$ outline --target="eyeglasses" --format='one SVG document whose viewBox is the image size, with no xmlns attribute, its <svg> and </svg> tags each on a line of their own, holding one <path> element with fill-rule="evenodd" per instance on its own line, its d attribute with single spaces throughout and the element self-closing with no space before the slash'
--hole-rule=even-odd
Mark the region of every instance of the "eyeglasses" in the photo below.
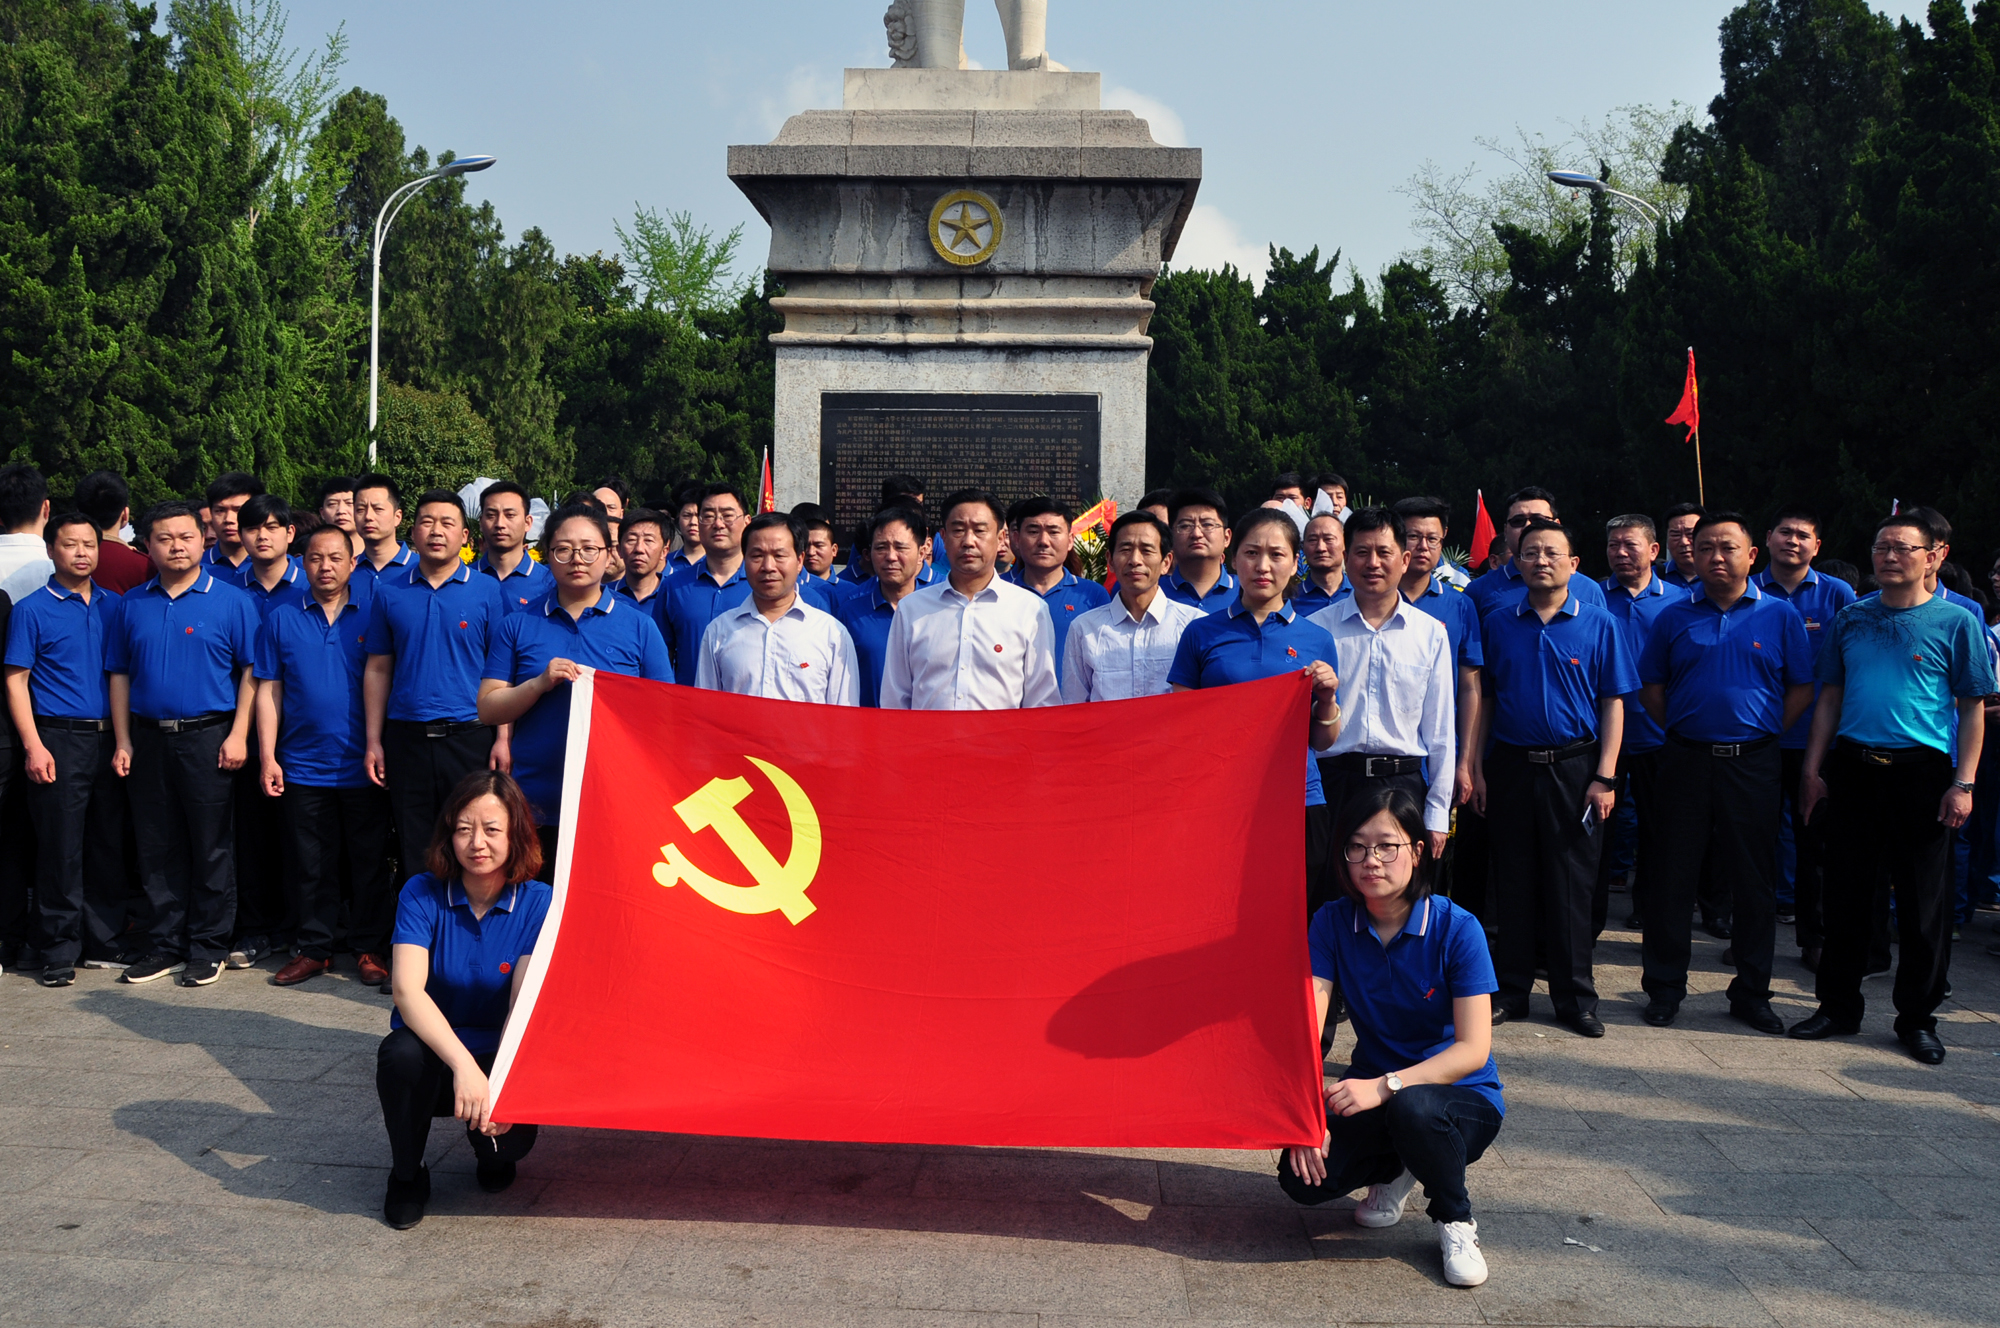
<svg viewBox="0 0 2000 1328">
<path fill-rule="evenodd" d="M 1920 552 L 1926 552 L 1935 547 L 1934 545 L 1916 545 L 1888 542 L 1878 542 L 1871 545 L 1871 552 L 1879 556 L 1908 557 Z"/>
<path fill-rule="evenodd" d="M 1523 529 L 1538 517 L 1532 514 L 1517 514 L 1507 518 L 1504 524 L 1507 528 L 1518 529 Z"/>
<path fill-rule="evenodd" d="M 1443 537 L 1439 535 L 1421 534 L 1412 533 L 1406 536 L 1406 546 L 1414 548 L 1434 548 L 1442 545 Z"/>
<path fill-rule="evenodd" d="M 549 557 L 553 562 L 566 565 L 577 562 L 590 563 L 605 555 L 608 550 L 605 546 L 560 544 L 550 548 Z"/>
<path fill-rule="evenodd" d="M 1176 522 L 1173 528 L 1177 533 L 1192 533 L 1196 531 L 1211 534 L 1222 531 L 1226 528 L 1222 522 L 1211 519 L 1198 521 L 1186 520 Z"/>
<path fill-rule="evenodd" d="M 1552 547 L 1538 545 L 1534 550 L 1517 553 L 1514 560 L 1523 563 L 1558 563 L 1569 555 Z"/>
<path fill-rule="evenodd" d="M 1360 864 L 1372 856 L 1379 863 L 1388 864 L 1396 861 L 1402 849 L 1412 847 L 1408 842 L 1387 842 L 1370 845 L 1351 841 L 1343 847 L 1343 859 L 1350 864 Z"/>
</svg>

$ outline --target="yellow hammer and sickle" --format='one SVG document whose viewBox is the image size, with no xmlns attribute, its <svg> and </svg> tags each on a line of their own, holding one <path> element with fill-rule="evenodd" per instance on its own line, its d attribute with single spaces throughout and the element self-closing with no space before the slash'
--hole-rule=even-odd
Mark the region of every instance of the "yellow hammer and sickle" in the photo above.
<svg viewBox="0 0 2000 1328">
<path fill-rule="evenodd" d="M 781 910 L 794 926 L 817 910 L 805 895 L 815 876 L 822 852 L 822 833 L 814 806 L 799 785 L 785 772 L 759 758 L 747 757 L 775 786 L 791 819 L 792 843 L 788 861 L 781 865 L 736 809 L 752 790 L 746 778 L 714 779 L 673 807 L 692 833 L 712 827 L 757 882 L 752 886 L 739 886 L 714 878 L 692 865 L 676 843 L 661 847 L 663 861 L 652 866 L 653 879 L 668 889 L 685 882 L 710 903 L 739 914 L 758 914 Z"/>
</svg>

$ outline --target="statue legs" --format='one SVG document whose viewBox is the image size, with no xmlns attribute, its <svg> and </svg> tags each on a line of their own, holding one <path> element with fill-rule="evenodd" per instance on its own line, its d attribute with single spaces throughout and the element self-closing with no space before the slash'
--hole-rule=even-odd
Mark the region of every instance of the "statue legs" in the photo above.
<svg viewBox="0 0 2000 1328">
<path fill-rule="evenodd" d="M 1010 70 L 1040 69 L 1062 71 L 1065 67 L 1053 61 L 1046 51 L 1047 0 L 995 0 L 1005 36 Z"/>
<path fill-rule="evenodd" d="M 968 67 L 963 44 L 965 0 L 894 0 L 885 16 L 892 56 L 897 67 L 961 69 Z M 1063 71 L 1066 67 L 1051 60 L 1045 50 L 1047 0 L 994 0 L 1005 34 L 1009 69 Z"/>
<path fill-rule="evenodd" d="M 963 48 L 964 0 L 904 0 L 912 13 L 918 50 L 917 67 L 955 69 L 965 68 L 967 63 Z"/>
</svg>

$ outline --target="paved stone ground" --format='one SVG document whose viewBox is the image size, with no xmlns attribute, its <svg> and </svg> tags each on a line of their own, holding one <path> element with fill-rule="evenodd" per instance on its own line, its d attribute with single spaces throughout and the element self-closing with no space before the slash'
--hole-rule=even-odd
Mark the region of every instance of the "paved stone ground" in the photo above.
<svg viewBox="0 0 2000 1328">
<path fill-rule="evenodd" d="M 2000 974 L 1984 919 L 1958 950 L 1943 1067 L 1916 1066 L 1891 1038 L 1884 981 L 1861 1038 L 1811 1046 L 1752 1034 L 1724 1017 L 1718 945 L 1701 940 L 1697 988 L 1672 1031 L 1640 1023 L 1635 936 L 1607 935 L 1599 953 L 1608 1037 L 1587 1042 L 1538 1017 L 1497 1031 L 1511 1113 L 1470 1183 L 1493 1278 L 1475 1292 L 1442 1283 L 1432 1226 L 1415 1211 L 1396 1230 L 1362 1231 L 1340 1210 L 1301 1211 L 1280 1195 L 1268 1154 L 858 1147 L 549 1129 L 508 1194 L 481 1194 L 457 1128 L 443 1121 L 433 1136 L 434 1204 L 422 1227 L 395 1234 L 377 1220 L 387 1160 L 371 1083 L 388 1000 L 344 976 L 285 992 L 246 972 L 206 989 L 121 988 L 104 972 L 52 993 L 15 974 L 0 978 L 0 1321 L 56 1324 L 621 1325 L 1046 1325 L 1299 1323 L 1709 1325 L 1991 1324 L 1999 1322 Z M 1781 1014 L 1808 1014 L 1804 972 L 1781 957 Z"/>
</svg>

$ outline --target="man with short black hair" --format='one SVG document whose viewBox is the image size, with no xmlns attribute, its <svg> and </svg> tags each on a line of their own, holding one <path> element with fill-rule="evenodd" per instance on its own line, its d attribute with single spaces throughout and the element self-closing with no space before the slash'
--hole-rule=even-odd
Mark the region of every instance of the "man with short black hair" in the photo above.
<svg viewBox="0 0 2000 1328">
<path fill-rule="evenodd" d="M 681 542 L 669 560 L 666 578 L 670 582 L 683 571 L 691 568 L 705 557 L 700 531 L 700 511 L 703 487 L 699 484 L 684 485 L 675 495 L 672 506 L 676 534 Z"/>
<path fill-rule="evenodd" d="M 1305 496 L 1305 484 L 1302 476 L 1296 472 L 1282 472 L 1273 479 L 1268 498 L 1282 502 L 1288 501 L 1299 507 L 1301 511 L 1309 511 L 1311 504 Z"/>
<path fill-rule="evenodd" d="M 521 612 L 555 588 L 551 571 L 529 556 L 526 542 L 529 523 L 527 492 L 516 482 L 501 480 L 481 490 L 479 519 L 481 538 L 481 554 L 472 564 L 473 570 L 488 575 L 499 583 L 508 613 Z"/>
<path fill-rule="evenodd" d="M 1110 531 L 1110 567 L 1117 577 L 1117 598 L 1077 616 L 1072 626 L 1062 663 L 1061 688 L 1064 703 L 1126 699 L 1170 693 L 1166 679 L 1185 628 L 1203 616 L 1200 610 L 1167 597 L 1160 589 L 1170 538 L 1166 523 L 1142 508 L 1117 518 Z"/>
<path fill-rule="evenodd" d="M 1521 572 L 1511 564 L 1522 533 L 1535 518 L 1559 522 L 1554 495 L 1544 488 L 1530 485 L 1509 496 L 1501 532 L 1505 559 L 1491 570 L 1476 578 L 1466 589 L 1482 619 L 1499 608 L 1513 609 L 1525 600 L 1527 591 L 1521 580 Z M 1604 607 L 1602 590 L 1594 581 L 1578 572 L 1573 576 L 1569 591 L 1581 603 Z"/>
<path fill-rule="evenodd" d="M 356 532 L 363 544 L 351 575 L 365 582 L 371 593 L 377 581 L 394 568 L 408 568 L 414 560 L 414 552 L 398 538 L 404 509 L 399 487 L 389 476 L 367 472 L 355 479 L 353 492 Z"/>
<path fill-rule="evenodd" d="M 1169 524 L 1173 540 L 1174 566 L 1161 583 L 1163 592 L 1175 600 L 1210 613 L 1224 610 L 1237 599 L 1237 581 L 1226 565 L 1231 538 L 1228 507 L 1221 497 L 1211 489 L 1192 488 L 1176 491 L 1171 501 Z"/>
<path fill-rule="evenodd" d="M 1692 911 L 1704 867 L 1732 900 L 1735 977 L 1727 991 L 1731 1015 L 1759 1032 L 1782 1033 L 1785 1027 L 1770 1005 L 1770 979 L 1775 933 L 1775 865 L 1780 807 L 1778 736 L 1811 704 L 1813 664 L 1803 622 L 1788 604 L 1751 586 L 1748 576 L 1756 554 L 1746 517 L 1719 511 L 1704 516 L 1694 532 L 1692 562 L 1704 581 L 1702 594 L 1669 604 L 1657 617 L 1641 661 L 1642 703 L 1666 733 L 1657 781 L 1662 860 L 1640 904 L 1644 919 L 1642 984 L 1650 999 L 1642 1017 L 1655 1027 L 1671 1025 L 1686 994 Z"/>
<path fill-rule="evenodd" d="M 677 572 L 653 602 L 655 617 L 672 656 L 676 683 L 694 685 L 703 633 L 719 613 L 742 603 L 749 595 L 748 578 L 742 555 L 741 538 L 750 517 L 744 497 L 734 484 L 719 482 L 703 486 L 699 496 L 699 521 L 703 560 Z"/>
<path fill-rule="evenodd" d="M 80 481 L 72 498 L 76 508 L 96 524 L 101 532 L 96 569 L 92 579 L 99 586 L 122 595 L 152 579 L 153 571 L 149 558 L 125 543 L 121 533 L 131 520 L 129 488 L 122 477 L 111 471 L 95 471 Z"/>
<path fill-rule="evenodd" d="M 821 515 L 811 515 L 803 518 L 807 534 L 804 575 L 822 586 L 831 585 L 838 551 L 833 525 Z"/>
<path fill-rule="evenodd" d="M 14 463 L 0 467 L 0 591 L 17 604 L 44 586 L 55 570 L 43 536 L 50 509 L 48 488 L 40 472 L 30 464 Z"/>
<path fill-rule="evenodd" d="M 744 530 L 744 552 L 751 594 L 745 603 L 720 611 L 705 630 L 700 644 L 695 686 L 707 689 L 768 698 L 850 706 L 860 704 L 860 667 L 853 642 L 842 623 L 798 594 L 806 547 L 806 522 L 772 511 L 753 518 Z"/>
<path fill-rule="evenodd" d="M 337 475 L 325 478 L 319 487 L 316 509 L 322 522 L 340 529 L 351 536 L 356 534 L 354 506 L 354 480 L 351 476 Z"/>
<path fill-rule="evenodd" d="M 1702 595 L 1702 579 L 1693 564 L 1693 537 L 1695 529 L 1706 515 L 1706 509 L 1699 504 L 1682 502 L 1669 507 L 1664 516 L 1664 535 L 1669 557 L 1662 574 L 1669 585 L 1680 587 L 1692 596 Z"/>
<path fill-rule="evenodd" d="M 878 706 L 890 631 L 900 603 L 919 586 L 919 576 L 928 565 L 922 555 L 931 538 L 927 523 L 920 509 L 894 506 L 877 513 L 871 525 L 862 528 L 854 546 L 872 575 L 850 588 L 836 605 L 835 615 L 850 634 L 860 667 L 860 705 L 867 707 Z"/>
<path fill-rule="evenodd" d="M 1349 484 L 1343 476 L 1332 472 L 1323 472 L 1313 477 L 1312 484 L 1315 489 L 1326 495 L 1332 506 L 1335 514 L 1344 524 L 1351 514 L 1349 503 Z"/>
<path fill-rule="evenodd" d="M 1310 615 L 1352 592 L 1345 582 L 1346 541 L 1341 519 L 1328 511 L 1309 518 L 1303 533 L 1303 557 L 1305 569 L 1300 590 L 1293 598 L 1292 607 L 1299 613 Z"/>
<path fill-rule="evenodd" d="M 288 553 L 297 529 L 293 515 L 285 499 L 266 493 L 250 498 L 236 513 L 235 522 L 238 538 L 247 555 L 229 580 L 249 593 L 258 606 L 261 620 L 277 602 L 297 602 L 307 597 L 308 589 L 303 579 L 301 561 Z"/>
<path fill-rule="evenodd" d="M 1147 492 L 1140 500 L 1133 510 L 1152 514 L 1165 526 L 1170 527 L 1171 501 L 1174 491 L 1166 487 Z"/>
<path fill-rule="evenodd" d="M 1048 610 L 1054 627 L 1056 667 L 1061 670 L 1065 643 L 1072 623 L 1079 614 L 1108 603 L 1111 596 L 1102 585 L 1086 581 L 1067 569 L 1067 560 L 1074 545 L 1070 513 L 1060 504 L 1044 495 L 1018 501 L 1008 509 L 1008 531 L 1016 562 L 1003 578 L 1038 595 Z"/>
<path fill-rule="evenodd" d="M 207 521 L 212 539 L 204 555 L 204 564 L 224 573 L 239 569 L 248 556 L 242 544 L 238 524 L 239 511 L 250 498 L 266 493 L 265 486 L 257 477 L 243 472 L 230 472 L 217 476 L 206 488 Z"/>
<path fill-rule="evenodd" d="M 670 557 L 668 550 L 672 526 L 664 513 L 638 506 L 627 513 L 621 528 L 619 553 L 624 566 L 623 574 L 609 588 L 651 614 L 650 601 L 664 588 Z"/>
<path fill-rule="evenodd" d="M 1060 704 L 1061 699 L 1055 669 L 1053 624 L 1044 602 L 1033 593 L 999 578 L 995 570 L 1006 513 L 997 498 L 981 490 L 961 490 L 946 498 L 944 540 L 952 561 L 947 580 L 911 594 L 897 609 L 888 640 L 880 700 L 881 708 L 946 710 L 1009 709 Z"/>
</svg>

